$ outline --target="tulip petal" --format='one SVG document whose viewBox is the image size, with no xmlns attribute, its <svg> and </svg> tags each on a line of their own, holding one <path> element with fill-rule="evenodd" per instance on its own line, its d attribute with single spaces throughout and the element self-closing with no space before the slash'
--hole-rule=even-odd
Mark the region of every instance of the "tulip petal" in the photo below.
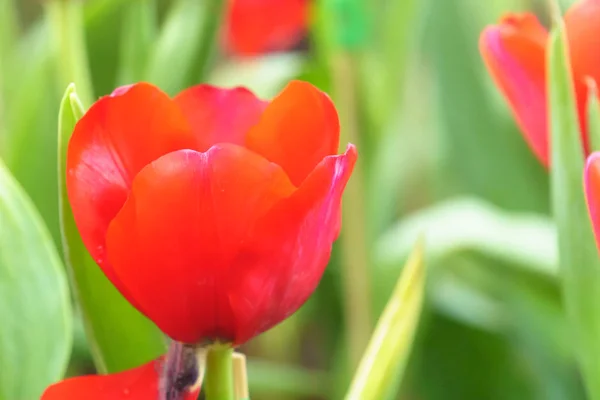
<svg viewBox="0 0 600 400">
<path fill-rule="evenodd" d="M 209 85 L 201 84 L 187 89 L 178 94 L 174 99 L 188 119 L 199 143 L 198 151 L 206 151 L 213 145 L 217 143 L 230 143 L 244 145 L 245 136 L 249 129 L 258 122 L 268 103 L 259 99 L 251 92 L 244 88 L 223 89 Z"/>
<path fill-rule="evenodd" d="M 588 157 L 585 168 L 584 176 L 584 180 L 586 199 L 589 212 L 597 244 L 600 250 L 600 152 L 595 152 Z"/>
<path fill-rule="evenodd" d="M 576 3 L 569 9 L 564 18 L 568 38 L 571 63 L 576 91 L 579 119 L 585 151 L 589 153 L 589 139 L 587 133 L 587 117 L 588 89 L 585 78 L 591 78 L 600 85 L 600 0 L 584 0 Z"/>
<path fill-rule="evenodd" d="M 526 140 L 534 153 L 545 166 L 549 165 L 545 71 L 545 51 L 547 32 L 534 15 L 527 13 L 526 14 L 505 16 L 498 25 L 488 26 L 481 35 L 479 44 L 481 53 L 488 70 L 508 101 L 517 122 L 524 134 Z"/>
<path fill-rule="evenodd" d="M 274 326 L 296 311 L 308 298 L 316 288 L 328 263 L 332 245 L 339 233 L 342 193 L 351 174 L 357 157 L 356 147 L 349 145 L 345 154 L 326 157 L 307 178 L 299 189 L 291 196 L 281 201 L 259 221 L 233 263 L 229 275 L 229 296 L 236 326 L 234 344 L 241 344 L 258 334 Z"/>
<path fill-rule="evenodd" d="M 119 373 L 108 375 L 94 375 L 70 378 L 50 386 L 42 395 L 41 400 L 141 400 L 158 399 L 159 393 L 159 374 L 162 368 L 162 357 L 139 367 Z M 184 400 L 195 400 L 199 393 L 200 388 L 194 388 L 194 390 L 186 393 Z"/>
<path fill-rule="evenodd" d="M 109 264 L 105 262 L 105 235 L 109 224 L 125 202 L 132 180 L 141 168 L 158 157 L 175 150 L 196 147 L 195 139 L 183 114 L 168 96 L 150 84 L 142 83 L 116 89 L 112 95 L 104 97 L 95 103 L 77 124 L 69 144 L 67 155 L 67 190 L 74 217 L 85 246 L 110 280 L 123 292 L 123 287 L 117 282 Z"/>
<path fill-rule="evenodd" d="M 236 53 L 246 55 L 253 55 L 269 51 L 286 50 L 299 42 L 308 24 L 308 0 L 232 0 L 227 17 L 227 39 L 229 48 Z"/>
<path fill-rule="evenodd" d="M 231 340 L 233 336 L 231 311 L 224 285 L 224 276 L 254 223 L 276 203 L 296 190 L 281 167 L 244 148 L 230 144 L 215 145 L 205 153 L 183 150 L 167 154 L 144 168 L 135 178 L 129 198 L 109 227 L 107 238 L 108 258 L 116 274 L 144 313 L 168 335 L 175 340 L 187 343 L 196 343 L 206 340 Z"/>
<path fill-rule="evenodd" d="M 250 130 L 246 137 L 246 147 L 262 155 L 269 160 L 281 166 L 287 173 L 294 185 L 299 186 L 306 177 L 324 157 L 337 153 L 339 142 L 339 120 L 334 105 L 327 95 L 308 83 L 299 81 L 293 81 L 267 106 L 259 123 Z"/>
</svg>

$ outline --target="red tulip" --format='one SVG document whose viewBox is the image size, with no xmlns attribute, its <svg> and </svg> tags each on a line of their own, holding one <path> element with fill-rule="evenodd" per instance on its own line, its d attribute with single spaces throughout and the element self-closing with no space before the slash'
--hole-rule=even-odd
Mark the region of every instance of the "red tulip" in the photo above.
<svg viewBox="0 0 600 400">
<path fill-rule="evenodd" d="M 106 275 L 129 301 L 174 340 L 191 344 L 217 340 L 239 345 L 282 321 L 296 311 L 314 291 L 328 262 L 332 244 L 339 234 L 341 197 L 357 157 L 355 146 L 349 145 L 344 154 L 338 156 L 339 123 L 336 111 L 329 97 L 309 84 L 297 81 L 290 84 L 270 102 L 261 101 L 244 88 L 224 89 L 202 85 L 187 89 L 172 99 L 151 84 L 143 83 L 120 89 L 96 102 L 76 125 L 67 153 L 67 189 L 75 220 L 85 245 Z"/>
<path fill-rule="evenodd" d="M 151 400 L 159 399 L 159 374 L 162 368 L 163 359 L 159 359 L 134 369 L 119 373 L 108 375 L 94 375 L 71 378 L 48 387 L 42 396 L 41 400 Z M 196 400 L 200 390 L 199 386 L 191 389 L 183 389 L 179 400 Z"/>
<path fill-rule="evenodd" d="M 286 50 L 299 42 L 305 33 L 308 24 L 309 0 L 230 0 L 226 23 L 226 37 L 229 48 L 236 53 L 246 55 L 252 55 L 271 51 Z"/>
<path fill-rule="evenodd" d="M 600 152 L 595 152 L 590 155 L 587 160 L 584 175 L 585 193 L 589 212 L 596 240 L 600 249 Z"/>
<path fill-rule="evenodd" d="M 546 88 L 545 57 L 548 33 L 532 13 L 505 15 L 497 25 L 489 26 L 482 32 L 480 39 L 480 50 L 489 72 L 507 100 L 518 123 L 527 141 L 535 154 L 545 166 L 549 166 L 548 134 L 548 120 Z M 570 50 L 570 60 L 572 67 L 583 146 L 586 153 L 589 148 L 587 129 L 586 112 L 588 93 L 585 77 L 590 77 L 600 84 L 600 0 L 582 0 L 575 4 L 566 14 L 564 19 Z"/>
</svg>

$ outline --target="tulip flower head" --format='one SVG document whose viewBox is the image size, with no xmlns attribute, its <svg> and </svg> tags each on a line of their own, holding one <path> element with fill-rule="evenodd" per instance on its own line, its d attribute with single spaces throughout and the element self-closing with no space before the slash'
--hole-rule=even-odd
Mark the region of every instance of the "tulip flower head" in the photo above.
<svg viewBox="0 0 600 400">
<path fill-rule="evenodd" d="M 550 164 L 548 142 L 549 142 L 547 100 L 547 89 L 545 63 L 548 32 L 540 23 L 536 16 L 530 13 L 505 15 L 496 25 L 488 26 L 482 33 L 480 39 L 480 50 L 488 70 L 510 106 L 513 114 L 529 145 L 540 161 L 546 166 Z M 570 51 L 570 58 L 576 95 L 583 150 L 589 151 L 586 116 L 588 93 L 587 79 L 593 79 L 596 83 L 600 82 L 600 0 L 581 0 L 572 6 L 565 15 L 564 19 Z"/>
<path fill-rule="evenodd" d="M 329 97 L 308 83 L 292 82 L 270 102 L 260 100 L 244 88 L 222 89 L 206 85 L 193 87 L 172 98 L 150 84 L 142 83 L 119 89 L 95 103 L 76 125 L 67 153 L 67 189 L 75 220 L 85 245 L 104 273 L 126 298 L 173 340 L 193 344 L 217 341 L 239 345 L 280 322 L 298 309 L 315 289 L 328 261 L 332 244 L 339 232 L 341 196 L 356 159 L 356 148 L 350 144 L 344 154 L 338 156 L 339 123 L 336 111 Z"/>
<path fill-rule="evenodd" d="M 226 35 L 227 47 L 235 53 L 243 55 L 253 55 L 271 51 L 286 50 L 297 44 L 305 33 L 308 24 L 309 0 L 230 0 L 226 23 Z"/>
<path fill-rule="evenodd" d="M 339 234 L 341 197 L 357 157 L 355 146 L 349 144 L 344 154 L 338 155 L 339 121 L 335 108 L 328 96 L 308 83 L 294 81 L 270 102 L 260 100 L 244 88 L 223 89 L 207 85 L 194 86 L 172 98 L 147 82 L 123 87 L 97 101 L 76 124 L 67 152 L 67 190 L 75 221 L 86 247 L 107 277 L 131 304 L 150 319 L 174 341 L 166 358 L 120 374 L 76 378 L 51 386 L 44 395 L 43 400 L 84 398 L 97 399 L 147 399 L 158 397 L 171 400 L 192 399 L 199 374 L 193 351 L 209 343 L 237 346 L 284 320 L 298 309 L 314 291 L 329 260 L 332 244 Z M 82 396 L 96 389 L 98 397 Z M 157 364 L 163 364 L 163 373 L 157 373 Z"/>
</svg>

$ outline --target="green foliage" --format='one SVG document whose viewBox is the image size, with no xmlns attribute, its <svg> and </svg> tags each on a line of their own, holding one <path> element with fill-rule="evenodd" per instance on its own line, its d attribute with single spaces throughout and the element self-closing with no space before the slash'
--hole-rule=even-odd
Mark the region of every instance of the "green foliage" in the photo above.
<svg viewBox="0 0 600 400">
<path fill-rule="evenodd" d="M 563 288 L 567 314 L 574 330 L 575 345 L 589 397 L 593 399 L 600 399 L 600 360 L 595 355 L 600 352 L 600 272 L 600 263 L 585 200 L 582 183 L 584 160 L 583 147 L 581 141 L 573 86 L 564 29 L 559 21 L 551 33 L 548 60 L 551 126 L 552 150 L 552 163 L 551 174 L 553 214 L 558 227 L 560 267 L 563 278 Z"/>
<path fill-rule="evenodd" d="M 0 399 L 7 400 L 39 398 L 45 387 L 61 378 L 66 368 L 71 350 L 72 336 L 72 314 L 67 282 L 63 266 L 48 232 L 32 203 L 2 161 L 0 161 L 0 319 L 1 323 L 0 336 Z"/>
</svg>

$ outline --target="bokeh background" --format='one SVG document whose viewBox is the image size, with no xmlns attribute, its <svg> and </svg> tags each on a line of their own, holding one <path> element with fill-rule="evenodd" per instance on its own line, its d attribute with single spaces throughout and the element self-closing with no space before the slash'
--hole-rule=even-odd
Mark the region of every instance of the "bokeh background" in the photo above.
<svg viewBox="0 0 600 400">
<path fill-rule="evenodd" d="M 33 202 L 53 240 L 53 245 L 60 249 L 57 170 L 57 129 L 59 104 L 67 84 L 74 81 L 85 105 L 121 85 L 147 79 L 172 94 L 195 83 L 207 82 L 223 86 L 245 85 L 264 98 L 271 98 L 291 79 L 307 80 L 332 95 L 342 118 L 343 142 L 352 141 L 359 146 L 360 159 L 346 195 L 342 236 L 335 246 L 332 260 L 316 293 L 296 315 L 242 348 L 249 358 L 250 389 L 253 399 L 342 399 L 370 335 L 400 273 L 409 252 L 418 237 L 425 237 L 428 276 L 425 304 L 410 359 L 396 399 L 580 399 L 584 397 L 563 312 L 557 280 L 556 231 L 549 217 L 548 175 L 528 150 L 505 104 L 485 70 L 478 52 L 479 32 L 505 12 L 531 10 L 547 22 L 547 2 L 540 0 L 312 0 L 309 27 L 290 49 L 245 55 L 231 51 L 219 33 L 217 54 L 205 65 L 199 65 L 205 0 L 96 0 L 78 1 L 0 0 L 0 157 Z M 72 351 L 68 376 L 95 372 L 80 316 L 74 306 Z M 2 313 L 37 299 L 16 294 L 10 299 L 0 296 Z M 10 345 L 11 338 L 2 334 L 6 315 L 0 314 L 0 342 Z M 16 363 L 35 349 L 16 348 Z M 0 375 L 8 368 L 6 355 L 0 354 Z M 84 29 L 83 40 L 75 31 Z M 0 219 L 0 229 L 8 229 Z"/>
</svg>

